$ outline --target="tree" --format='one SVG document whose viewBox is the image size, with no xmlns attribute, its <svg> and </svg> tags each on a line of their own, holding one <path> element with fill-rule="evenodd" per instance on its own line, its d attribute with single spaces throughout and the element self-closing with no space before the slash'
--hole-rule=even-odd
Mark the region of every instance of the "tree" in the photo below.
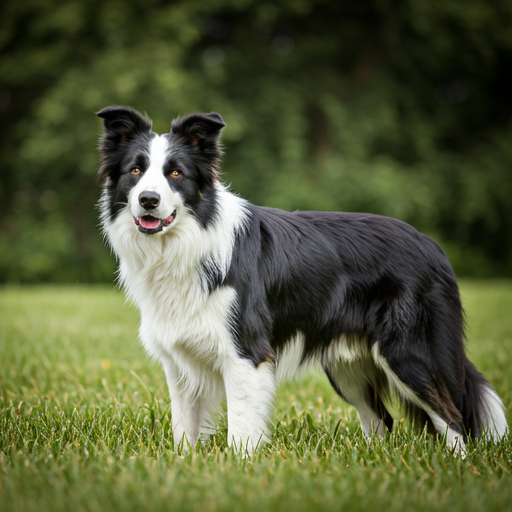
<svg viewBox="0 0 512 512">
<path fill-rule="evenodd" d="M 104 280 L 110 278 L 114 264 L 100 242 L 94 208 L 99 192 L 93 180 L 97 166 L 96 143 L 101 125 L 92 113 L 109 104 L 128 104 L 153 116 L 155 131 L 167 131 L 172 117 L 194 111 L 218 111 L 226 121 L 224 179 L 250 201 L 290 209 L 327 209 L 368 211 L 402 218 L 441 241 L 460 275 L 511 275 L 512 269 L 512 148 L 508 140 L 511 127 L 512 5 L 504 0 L 432 0 L 377 0 L 357 2 L 306 0 L 268 2 L 245 0 L 188 1 L 184 2 L 105 0 L 79 3 L 69 0 L 5 1 L 1 23 L 0 105 L 3 109 L 0 142 L 4 166 L 0 194 L 6 213 L 0 221 L 0 278 L 11 280 Z"/>
</svg>

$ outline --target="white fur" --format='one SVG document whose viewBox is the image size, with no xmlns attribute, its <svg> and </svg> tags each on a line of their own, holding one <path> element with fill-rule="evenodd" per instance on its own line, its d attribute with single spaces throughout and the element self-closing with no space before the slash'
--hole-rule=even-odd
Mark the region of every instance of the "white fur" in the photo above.
<svg viewBox="0 0 512 512">
<path fill-rule="evenodd" d="M 366 342 L 362 340 L 358 340 L 352 343 L 349 342 L 345 336 L 342 336 L 337 339 L 333 340 L 326 350 L 323 351 L 321 359 L 322 365 L 328 365 L 335 361 L 343 361 L 347 363 L 350 363 L 364 359 L 369 357 L 369 352 L 366 345 Z"/>
<path fill-rule="evenodd" d="M 440 435 L 445 437 L 447 447 L 452 450 L 454 455 L 460 455 L 464 459 L 467 453 L 465 444 L 461 435 L 451 428 L 449 426 L 440 416 L 427 406 L 423 406 L 424 409 L 430 417 L 435 428 Z"/>
<path fill-rule="evenodd" d="M 176 446 L 185 440 L 191 444 L 213 432 L 213 417 L 223 397 L 227 397 L 229 432 L 229 442 L 250 452 L 260 443 L 268 439 L 268 425 L 275 389 L 274 369 L 269 362 L 255 368 L 251 363 L 240 358 L 233 343 L 229 322 L 230 314 L 237 301 L 235 290 L 226 286 L 209 293 L 199 271 L 200 265 L 206 261 L 218 268 L 224 276 L 229 269 L 236 232 L 242 229 L 248 214 L 243 201 L 218 184 L 219 214 L 215 223 L 205 230 L 186 207 L 178 194 L 170 189 L 162 174 L 163 155 L 167 150 L 166 142 L 161 136 L 152 140 L 150 156 L 152 164 L 130 194 L 128 206 L 111 223 L 105 210 L 108 200 L 105 192 L 102 199 L 104 231 L 120 261 L 119 278 L 129 297 L 139 308 L 141 314 L 140 337 L 144 346 L 150 355 L 160 361 L 166 374 L 171 400 L 174 437 Z M 139 211 L 138 196 L 142 190 L 153 190 L 161 195 L 160 213 L 152 212 L 155 216 L 164 217 L 177 209 L 176 220 L 161 233 L 149 236 L 139 233 L 132 217 L 144 214 Z"/>
<path fill-rule="evenodd" d="M 332 361 L 330 362 L 329 371 L 331 377 L 345 399 L 356 408 L 362 428 L 366 435 L 370 436 L 373 432 L 380 436 L 384 436 L 385 428 L 384 420 L 377 415 L 368 402 L 367 395 L 367 385 L 373 385 L 376 378 L 376 367 L 370 356 L 368 351 L 366 355 L 356 359 L 352 358 L 348 360 L 339 359 L 337 363 Z"/>
<path fill-rule="evenodd" d="M 229 323 L 229 312 L 236 303 L 236 293 L 231 287 L 222 287 L 209 294 L 200 276 L 199 266 L 208 257 L 225 273 L 229 267 L 233 237 L 237 229 L 241 229 L 245 212 L 242 201 L 222 188 L 219 192 L 221 214 L 216 224 L 205 231 L 184 207 L 178 210 L 176 219 L 163 236 L 144 235 L 138 231 L 128 210 L 121 212 L 112 224 L 107 226 L 107 232 L 112 245 L 120 260 L 119 280 L 126 289 L 128 297 L 139 307 L 141 315 L 140 337 L 146 350 L 164 365 L 171 395 L 176 441 L 186 434 L 190 443 L 194 444 L 205 425 L 198 425 L 204 418 L 190 411 L 207 397 L 220 401 L 223 395 L 225 366 L 231 360 L 239 358 L 232 342 Z"/>
<path fill-rule="evenodd" d="M 311 365 L 303 361 L 304 347 L 305 340 L 302 333 L 298 333 L 295 337 L 287 342 L 281 350 L 277 351 L 275 361 L 275 376 L 277 384 L 299 377 L 302 373 L 308 369 Z"/>
<path fill-rule="evenodd" d="M 170 216 L 175 209 L 182 211 L 184 207 L 181 195 L 173 191 L 169 186 L 167 180 L 162 171 L 169 149 L 169 143 L 167 137 L 163 135 L 157 135 L 151 140 L 148 154 L 150 165 L 136 185 L 130 192 L 128 200 L 129 207 L 131 212 L 134 217 L 139 217 L 148 213 L 139 203 L 140 192 L 149 191 L 158 193 L 161 197 L 159 206 L 151 212 L 153 216 L 160 219 L 164 219 Z"/>
<path fill-rule="evenodd" d="M 330 366 L 334 363 L 341 361 L 348 363 L 358 361 L 368 356 L 368 352 L 364 343 L 357 342 L 353 344 L 349 343 L 344 335 L 332 341 L 326 349 L 321 350 L 304 360 L 305 339 L 303 333 L 299 333 L 286 343 L 283 348 L 276 353 L 276 378 L 277 384 L 296 378 L 300 377 L 315 367 L 321 367 Z"/>
<path fill-rule="evenodd" d="M 492 387 L 486 386 L 484 396 L 484 409 L 486 414 L 482 426 L 485 432 L 486 438 L 495 442 L 499 442 L 500 439 L 508 433 L 508 427 L 505 415 L 503 402 Z"/>
<path fill-rule="evenodd" d="M 239 358 L 231 358 L 226 366 L 224 375 L 226 387 L 226 393 L 228 412 L 228 442 L 244 454 L 251 454 L 255 448 L 262 445 L 268 441 L 268 428 L 273 410 L 274 397 L 276 385 L 274 368 L 272 364 L 267 362 L 260 364 L 256 369 L 249 361 Z"/>
<path fill-rule="evenodd" d="M 164 356 L 161 359 L 167 380 L 171 401 L 172 420 L 175 448 L 179 447 L 182 442 L 185 449 L 188 443 L 194 445 L 200 437 L 203 441 L 215 432 L 215 415 L 220 412 L 220 402 L 225 397 L 224 384 L 220 372 L 206 372 L 209 386 L 196 386 L 202 389 L 201 393 L 189 394 L 194 383 L 182 381 L 183 372 L 173 358 Z M 189 368 L 189 374 L 197 376 L 202 368 Z"/>
</svg>

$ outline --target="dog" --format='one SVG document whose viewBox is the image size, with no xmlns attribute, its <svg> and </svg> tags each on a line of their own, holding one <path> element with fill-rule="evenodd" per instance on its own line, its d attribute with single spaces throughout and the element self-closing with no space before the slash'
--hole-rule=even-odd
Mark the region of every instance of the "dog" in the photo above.
<svg viewBox="0 0 512 512">
<path fill-rule="evenodd" d="M 103 119 L 104 131 L 100 144 L 101 162 L 97 176 L 103 190 L 100 202 L 102 228 L 119 261 L 119 281 L 141 312 L 140 339 L 147 352 L 162 364 L 170 393 L 174 444 L 192 445 L 215 432 L 214 418 L 221 402 L 227 400 L 228 444 L 248 455 L 269 439 L 276 384 L 313 365 L 321 366 L 337 394 L 356 409 L 365 435 L 382 435 L 394 425 L 386 406 L 392 393 L 400 398 L 407 416 L 422 429 L 425 425 L 445 438 L 447 446 L 463 455 L 467 438 L 486 437 L 497 442 L 509 431 L 502 402 L 494 389 L 467 358 L 464 349 L 464 316 L 456 279 L 446 256 L 436 243 L 400 220 L 364 213 L 288 211 L 253 205 L 230 191 L 219 180 L 221 149 L 219 138 L 225 123 L 218 113 L 194 114 L 175 119 L 168 134 L 156 135 L 149 118 L 128 107 L 109 106 L 96 114 Z"/>
</svg>

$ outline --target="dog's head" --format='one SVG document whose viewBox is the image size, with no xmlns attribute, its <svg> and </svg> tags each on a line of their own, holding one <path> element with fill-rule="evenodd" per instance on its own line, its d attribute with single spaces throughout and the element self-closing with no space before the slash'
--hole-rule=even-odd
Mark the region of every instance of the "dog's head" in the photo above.
<svg viewBox="0 0 512 512">
<path fill-rule="evenodd" d="M 216 113 L 190 115 L 173 120 L 169 134 L 159 135 L 151 131 L 152 123 L 149 118 L 128 107 L 110 106 L 96 114 L 104 120 L 104 131 L 100 146 L 102 161 L 97 178 L 106 190 L 105 206 L 108 210 L 107 216 L 111 222 L 122 212 L 129 211 L 138 230 L 147 235 L 164 232 L 179 222 L 180 216 L 192 212 L 200 223 L 206 227 L 215 213 L 215 183 L 218 177 L 221 153 L 219 135 L 225 124 L 220 115 Z"/>
</svg>

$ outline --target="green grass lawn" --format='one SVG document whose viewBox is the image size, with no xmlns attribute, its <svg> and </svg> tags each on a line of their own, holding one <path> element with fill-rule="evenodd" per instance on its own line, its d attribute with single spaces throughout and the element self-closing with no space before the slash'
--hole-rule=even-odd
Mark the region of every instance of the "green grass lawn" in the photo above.
<svg viewBox="0 0 512 512">
<path fill-rule="evenodd" d="M 362 510 L 409 511 L 413 510 L 512 511 L 512 440 L 506 440 L 497 446 L 484 442 L 471 443 L 465 460 L 452 456 L 438 439 L 426 434 L 416 435 L 400 418 L 392 435 L 366 440 L 361 432 L 355 410 L 342 402 L 331 389 L 325 377 L 318 374 L 278 389 L 275 426 L 271 444 L 250 459 L 240 459 L 226 447 L 226 421 L 221 420 L 218 431 L 209 443 L 188 453 L 173 452 L 168 397 L 164 376 L 159 366 L 149 360 L 137 341 L 138 313 L 124 302 L 123 295 L 111 287 L 69 287 L 0 288 L 0 511 L 21 511 L 198 510 L 205 511 L 324 510 L 357 511 Z M 462 295 L 468 318 L 468 351 L 471 359 L 496 387 L 508 408 L 512 409 L 512 282 L 463 282 Z"/>
</svg>

